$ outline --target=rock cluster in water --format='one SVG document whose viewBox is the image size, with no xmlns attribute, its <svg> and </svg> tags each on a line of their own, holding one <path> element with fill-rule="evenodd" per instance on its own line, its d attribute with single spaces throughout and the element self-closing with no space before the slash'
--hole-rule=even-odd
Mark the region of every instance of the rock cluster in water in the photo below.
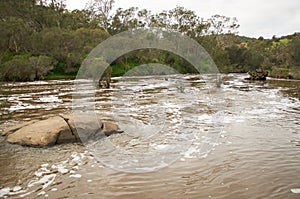
<svg viewBox="0 0 300 199">
<path fill-rule="evenodd" d="M 94 116 L 88 115 L 82 115 L 76 116 L 76 126 L 75 124 L 74 115 L 63 115 L 51 117 L 47 119 L 43 120 L 34 120 L 27 122 L 25 122 L 7 129 L 2 133 L 2 136 L 6 136 L 6 141 L 13 144 L 17 144 L 26 146 L 41 147 L 54 146 L 52 145 L 63 143 L 85 141 L 98 138 L 104 136 L 108 136 L 117 133 L 121 133 L 124 131 L 120 131 L 117 125 L 111 122 L 104 122 Z"/>
<path fill-rule="evenodd" d="M 251 76 L 245 79 L 247 80 L 266 80 L 266 79 L 268 75 L 268 71 L 261 68 L 259 68 L 253 71 L 249 71 L 248 74 Z"/>
</svg>

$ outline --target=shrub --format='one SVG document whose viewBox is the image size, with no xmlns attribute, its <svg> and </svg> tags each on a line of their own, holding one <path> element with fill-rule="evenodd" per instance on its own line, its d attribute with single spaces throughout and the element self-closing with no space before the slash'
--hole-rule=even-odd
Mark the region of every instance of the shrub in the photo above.
<svg viewBox="0 0 300 199">
<path fill-rule="evenodd" d="M 5 81 L 30 81 L 42 79 L 44 75 L 46 75 L 49 71 L 53 69 L 53 66 L 54 62 L 52 58 L 45 56 L 39 56 L 37 57 L 26 54 L 27 55 L 18 55 L 14 56 L 11 60 L 4 63 L 3 63 L 1 68 L 0 69 L 0 79 L 4 80 Z"/>
</svg>

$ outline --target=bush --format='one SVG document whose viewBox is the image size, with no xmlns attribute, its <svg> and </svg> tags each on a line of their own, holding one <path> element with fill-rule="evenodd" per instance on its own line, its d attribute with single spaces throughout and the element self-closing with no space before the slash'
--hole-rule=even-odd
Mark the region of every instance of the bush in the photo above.
<svg viewBox="0 0 300 199">
<path fill-rule="evenodd" d="M 281 68 L 273 66 L 271 72 L 269 76 L 277 78 L 290 78 L 290 76 L 289 69 L 287 68 Z"/>
<path fill-rule="evenodd" d="M 39 56 L 37 57 L 26 54 L 27 55 L 18 55 L 14 56 L 11 60 L 6 62 L 1 66 L 0 70 L 1 74 L 0 75 L 0 79 L 4 81 L 30 81 L 42 79 L 44 75 L 46 75 L 49 71 L 53 69 L 53 59 L 49 57 L 45 56 Z"/>
</svg>

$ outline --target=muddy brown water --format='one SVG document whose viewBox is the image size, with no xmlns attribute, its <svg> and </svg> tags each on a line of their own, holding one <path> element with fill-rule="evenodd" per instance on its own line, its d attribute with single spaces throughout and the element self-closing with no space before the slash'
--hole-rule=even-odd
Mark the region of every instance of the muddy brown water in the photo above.
<svg viewBox="0 0 300 199">
<path fill-rule="evenodd" d="M 197 75 L 175 75 L 162 78 L 150 77 L 129 79 L 114 78 L 111 89 L 97 91 L 95 98 L 96 104 L 96 112 L 108 118 L 114 118 L 121 127 L 126 129 L 127 133 L 109 137 L 92 144 L 64 144 L 45 149 L 39 149 L 7 144 L 2 136 L 0 140 L 0 198 L 111 198 L 115 199 L 166 198 L 293 198 L 300 198 L 300 107 L 300 81 L 269 79 L 265 82 L 254 82 L 244 81 L 245 75 L 241 74 L 223 75 L 223 83 L 220 88 L 209 85 L 206 81 L 209 77 Z M 64 112 L 72 112 L 72 96 L 74 92 L 74 81 L 41 81 L 25 83 L 9 83 L 1 86 L 1 107 L 0 130 L 18 123 L 36 118 L 44 118 Z M 116 146 L 111 150 L 105 151 L 107 142 Z"/>
</svg>

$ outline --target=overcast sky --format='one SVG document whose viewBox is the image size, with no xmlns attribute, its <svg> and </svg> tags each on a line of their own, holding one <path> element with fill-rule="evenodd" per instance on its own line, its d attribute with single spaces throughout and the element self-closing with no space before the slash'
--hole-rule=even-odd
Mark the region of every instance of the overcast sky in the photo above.
<svg viewBox="0 0 300 199">
<path fill-rule="evenodd" d="M 236 17 L 240 25 L 239 31 L 239 35 L 243 35 L 253 37 L 257 37 L 262 36 L 266 38 L 270 38 L 274 35 L 279 36 L 291 34 L 295 32 L 300 32 L 300 0 L 158 0 L 116 0 L 115 6 L 116 8 L 121 7 L 123 8 L 134 7 L 144 8 L 152 11 L 152 13 L 157 13 L 163 10 L 168 10 L 177 6 L 181 6 L 194 11 L 201 17 L 206 19 L 215 14 L 224 15 L 230 17 Z M 84 8 L 85 4 L 88 0 L 67 0 L 67 9 L 80 9 Z"/>
</svg>

